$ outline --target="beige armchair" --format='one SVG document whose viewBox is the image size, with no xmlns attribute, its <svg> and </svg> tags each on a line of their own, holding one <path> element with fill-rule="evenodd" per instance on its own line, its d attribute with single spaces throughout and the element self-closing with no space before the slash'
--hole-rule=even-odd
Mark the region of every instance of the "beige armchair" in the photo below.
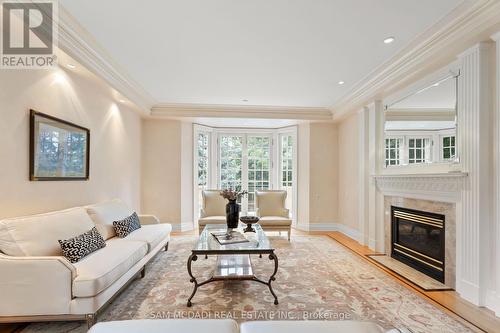
<svg viewBox="0 0 500 333">
<path fill-rule="evenodd" d="M 203 201 L 202 203 L 202 207 L 200 211 L 200 217 L 198 221 L 199 229 L 200 235 L 204 228 L 208 224 L 226 224 L 226 205 L 227 201 L 220 194 L 220 190 L 202 190 L 202 197 Z"/>
<path fill-rule="evenodd" d="M 287 192 L 282 190 L 260 190 L 256 192 L 256 214 L 260 219 L 259 223 L 264 231 L 286 231 L 288 234 L 288 240 L 290 241 L 291 228 L 292 222 L 289 215 L 289 210 L 285 207 L 285 203 Z"/>
</svg>

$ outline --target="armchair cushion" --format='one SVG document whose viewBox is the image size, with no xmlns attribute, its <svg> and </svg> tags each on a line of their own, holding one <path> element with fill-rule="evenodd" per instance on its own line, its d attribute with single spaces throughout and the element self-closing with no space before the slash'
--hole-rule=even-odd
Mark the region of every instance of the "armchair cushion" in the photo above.
<svg viewBox="0 0 500 333">
<path fill-rule="evenodd" d="M 83 234 L 91 229 L 95 226 L 83 207 L 79 207 L 70 209 L 42 214 L 8 219 L 0 221 L 0 251 L 8 255 L 15 256 L 62 256 L 62 251 L 58 241 L 62 239 L 68 239 Z"/>
<path fill-rule="evenodd" d="M 226 212 L 226 207 L 227 201 L 220 194 L 220 190 L 204 190 L 202 192 L 203 202 L 202 217 L 213 216 L 225 216 Z"/>
<path fill-rule="evenodd" d="M 114 227 L 112 222 L 122 220 L 132 215 L 135 212 L 119 199 L 115 199 L 110 201 L 96 204 L 85 207 L 92 220 L 103 237 L 106 240 L 115 236 L 116 235 Z"/>
<path fill-rule="evenodd" d="M 292 220 L 281 216 L 264 216 L 260 218 L 259 223 L 262 227 L 269 226 L 291 226 L 292 222 Z"/>
<path fill-rule="evenodd" d="M 279 216 L 288 218 L 288 211 L 285 206 L 285 200 L 288 192 L 279 190 L 277 191 L 270 190 L 268 191 L 256 191 L 256 206 L 258 209 L 258 214 L 260 217 L 271 216 Z"/>
</svg>

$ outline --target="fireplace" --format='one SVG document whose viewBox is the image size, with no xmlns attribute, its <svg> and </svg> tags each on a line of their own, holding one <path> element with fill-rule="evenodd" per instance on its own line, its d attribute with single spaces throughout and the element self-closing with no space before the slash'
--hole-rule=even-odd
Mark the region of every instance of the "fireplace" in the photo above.
<svg viewBox="0 0 500 333">
<path fill-rule="evenodd" d="M 438 214 L 406 208 L 391 206 L 391 256 L 396 259 L 443 283 L 445 279 L 445 216 Z"/>
</svg>

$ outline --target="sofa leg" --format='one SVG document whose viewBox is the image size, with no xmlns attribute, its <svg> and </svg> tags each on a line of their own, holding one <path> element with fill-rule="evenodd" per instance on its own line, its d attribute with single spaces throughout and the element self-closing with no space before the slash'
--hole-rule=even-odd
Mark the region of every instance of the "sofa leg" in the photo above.
<svg viewBox="0 0 500 333">
<path fill-rule="evenodd" d="M 86 320 L 88 328 L 89 330 L 96 322 L 96 313 L 92 313 L 90 314 L 86 314 Z"/>
<path fill-rule="evenodd" d="M 167 244 L 165 246 L 165 251 L 168 251 L 169 243 L 168 241 Z"/>
<path fill-rule="evenodd" d="M 141 270 L 140 275 L 141 279 L 145 277 L 146 273 L 146 266 L 144 266 Z"/>
</svg>

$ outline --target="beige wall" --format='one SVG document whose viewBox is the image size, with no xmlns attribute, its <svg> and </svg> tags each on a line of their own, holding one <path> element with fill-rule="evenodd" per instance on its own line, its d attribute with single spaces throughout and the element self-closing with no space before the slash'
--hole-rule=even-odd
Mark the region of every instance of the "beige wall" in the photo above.
<svg viewBox="0 0 500 333">
<path fill-rule="evenodd" d="M 349 228 L 359 231 L 358 222 L 358 202 L 359 174 L 358 170 L 359 160 L 358 142 L 359 138 L 359 127 L 357 115 L 353 115 L 339 123 L 339 154 L 341 158 L 339 162 L 339 217 L 338 222 L 345 225 Z"/>
<path fill-rule="evenodd" d="M 181 230 L 181 223 L 192 226 L 192 214 L 193 210 L 192 201 L 193 192 L 192 177 L 192 124 L 174 120 L 150 119 L 144 119 L 142 125 L 142 182 L 141 201 L 143 210 L 158 217 L 162 222 L 171 223 L 175 229 Z"/>
<path fill-rule="evenodd" d="M 309 215 L 311 224 L 318 223 L 336 223 L 338 216 L 338 130 L 336 124 L 328 123 L 312 123 L 310 126 L 310 179 L 309 191 L 310 198 Z"/>
<path fill-rule="evenodd" d="M 121 104 L 116 104 L 113 91 L 104 82 L 87 72 L 80 70 L 66 72 L 60 69 L 52 70 L 0 70 L 0 218 L 38 213 L 97 202 L 120 197 L 136 210 L 140 209 L 140 147 L 141 123 L 139 115 L 131 109 Z M 29 108 L 55 116 L 88 128 L 91 130 L 90 181 L 63 181 L 33 182 L 29 181 L 29 156 L 28 152 L 29 140 Z"/>
<path fill-rule="evenodd" d="M 181 163 L 181 122 L 177 121 L 149 119 L 144 119 L 142 123 L 142 179 L 141 202 L 143 210 L 155 215 L 163 222 L 175 223 L 179 223 L 181 218 L 180 213 L 180 206 L 181 202 L 180 191 L 181 181 L 180 177 Z"/>
<path fill-rule="evenodd" d="M 338 130 L 336 125 L 332 123 L 305 123 L 299 125 L 298 130 L 298 216 L 297 227 L 303 229 L 311 229 L 312 224 L 333 224 L 337 222 L 338 214 Z"/>
</svg>

